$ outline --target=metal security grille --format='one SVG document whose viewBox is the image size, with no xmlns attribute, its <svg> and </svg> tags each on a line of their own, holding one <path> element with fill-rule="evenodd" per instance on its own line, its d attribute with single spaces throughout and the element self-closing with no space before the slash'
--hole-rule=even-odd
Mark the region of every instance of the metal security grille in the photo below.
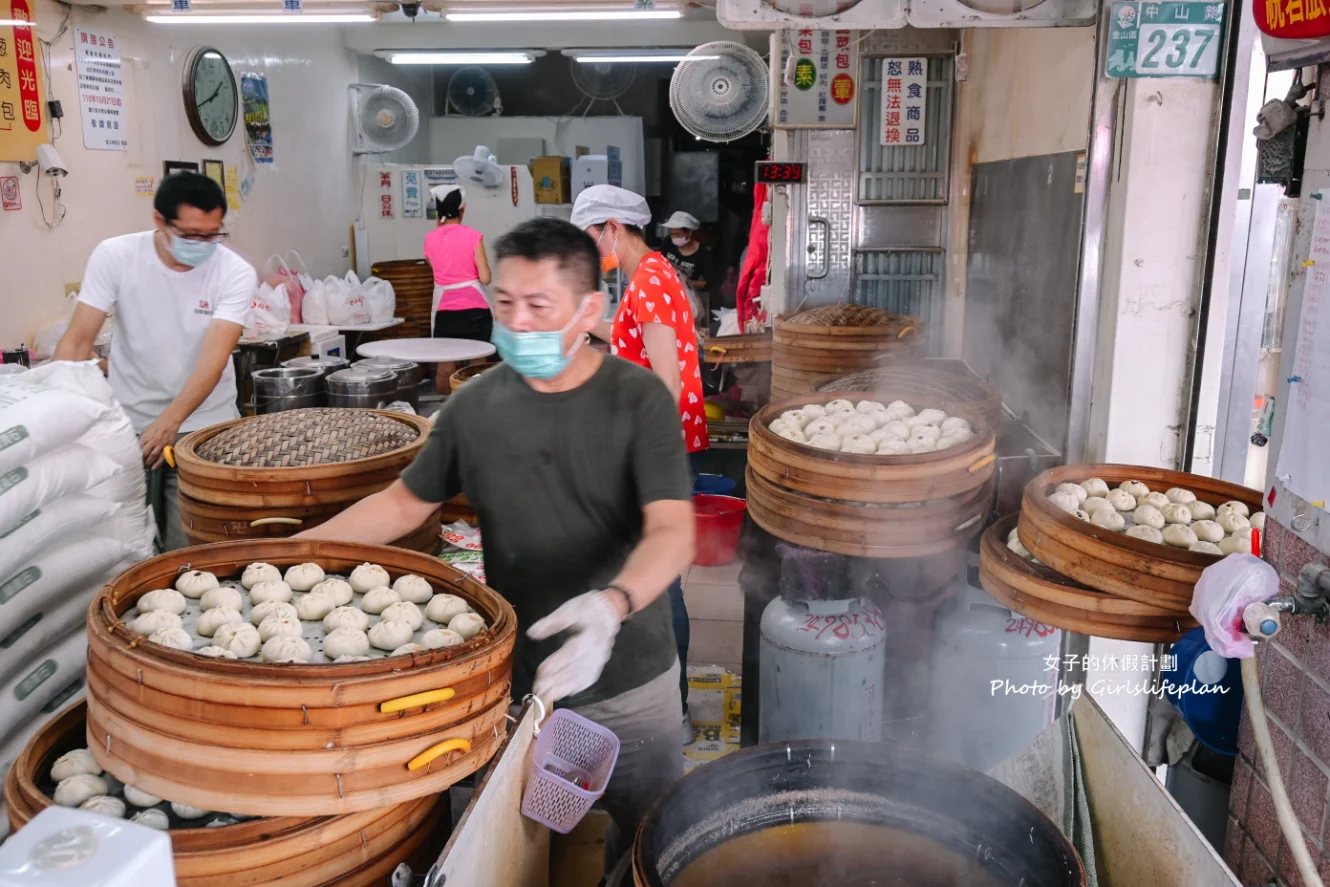
<svg viewBox="0 0 1330 887">
<path fill-rule="evenodd" d="M 929 58 L 926 97 L 925 145 L 919 146 L 880 146 L 883 67 L 887 59 L 879 57 L 864 57 L 861 64 L 861 86 L 857 202 L 863 204 L 945 202 L 948 196 L 948 176 L 952 119 L 953 60 L 950 56 Z"/>
<path fill-rule="evenodd" d="M 928 354 L 939 354 L 942 334 L 942 300 L 938 296 L 945 253 L 939 250 L 918 251 L 893 250 L 855 252 L 855 284 L 854 303 L 921 317 L 927 321 Z"/>
</svg>

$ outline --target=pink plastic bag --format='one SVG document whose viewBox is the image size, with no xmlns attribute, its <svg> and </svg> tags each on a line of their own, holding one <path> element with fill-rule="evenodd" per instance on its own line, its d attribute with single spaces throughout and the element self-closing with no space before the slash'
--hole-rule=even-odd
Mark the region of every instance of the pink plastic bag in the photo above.
<svg viewBox="0 0 1330 887">
<path fill-rule="evenodd" d="M 1233 553 L 1203 571 L 1195 589 L 1189 611 L 1203 626 L 1207 644 L 1225 658 L 1251 658 L 1255 652 L 1252 640 L 1242 631 L 1243 612 L 1249 604 L 1267 601 L 1277 597 L 1280 591 L 1278 574 L 1270 565 L 1253 555 Z"/>
<path fill-rule="evenodd" d="M 266 274 L 265 281 L 274 288 L 280 284 L 284 285 L 290 309 L 290 323 L 302 323 L 302 305 L 305 289 L 303 277 L 308 277 L 302 258 L 293 250 L 288 252 L 285 258 L 278 253 L 271 256 L 265 268 Z"/>
</svg>

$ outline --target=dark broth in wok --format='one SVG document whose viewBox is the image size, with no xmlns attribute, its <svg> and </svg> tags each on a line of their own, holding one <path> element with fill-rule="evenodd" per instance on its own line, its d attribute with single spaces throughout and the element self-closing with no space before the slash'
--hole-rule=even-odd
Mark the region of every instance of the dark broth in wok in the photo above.
<svg viewBox="0 0 1330 887">
<path fill-rule="evenodd" d="M 879 825 L 840 821 L 814 821 L 775 826 L 746 834 L 714 847 L 690 863 L 669 883 L 669 887 L 735 887 L 740 884 L 761 887 L 1003 887 L 1002 883 L 972 860 L 929 838 L 903 830 Z"/>
</svg>

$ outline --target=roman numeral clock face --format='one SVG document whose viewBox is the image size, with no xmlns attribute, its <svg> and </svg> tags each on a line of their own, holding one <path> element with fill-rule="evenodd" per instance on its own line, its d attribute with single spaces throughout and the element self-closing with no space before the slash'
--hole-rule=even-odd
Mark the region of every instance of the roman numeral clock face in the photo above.
<svg viewBox="0 0 1330 887">
<path fill-rule="evenodd" d="M 236 80 L 228 62 L 220 52 L 211 48 L 202 48 L 195 51 L 186 67 L 184 87 L 184 100 L 191 127 L 198 138 L 208 145 L 219 146 L 226 142 L 232 134 L 238 119 L 239 98 Z"/>
</svg>

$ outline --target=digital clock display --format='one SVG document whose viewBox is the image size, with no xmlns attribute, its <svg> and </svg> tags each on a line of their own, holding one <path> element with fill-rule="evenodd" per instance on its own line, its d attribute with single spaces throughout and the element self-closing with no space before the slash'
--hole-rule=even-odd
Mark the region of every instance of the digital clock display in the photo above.
<svg viewBox="0 0 1330 887">
<path fill-rule="evenodd" d="M 762 161 L 757 163 L 756 171 L 758 183 L 776 184 L 803 184 L 806 180 L 806 163 L 800 162 L 788 162 Z"/>
</svg>

